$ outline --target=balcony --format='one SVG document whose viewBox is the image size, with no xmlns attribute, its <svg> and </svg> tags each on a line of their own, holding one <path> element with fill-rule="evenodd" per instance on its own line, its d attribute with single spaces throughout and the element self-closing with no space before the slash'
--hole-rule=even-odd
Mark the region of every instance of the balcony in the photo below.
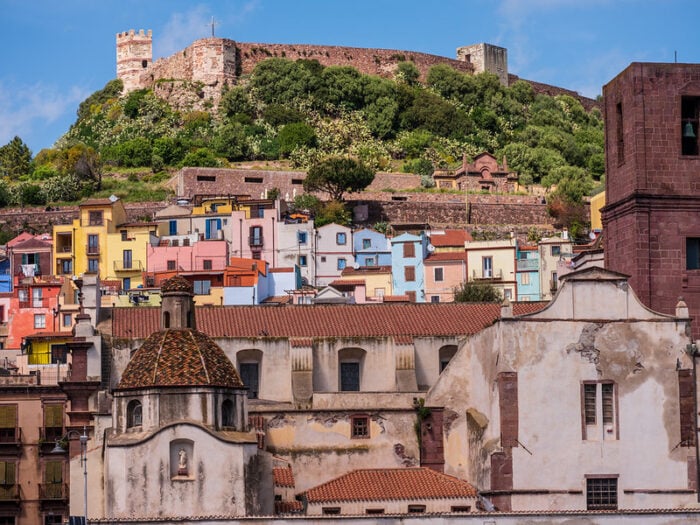
<svg viewBox="0 0 700 525">
<path fill-rule="evenodd" d="M 249 246 L 263 246 L 263 237 L 261 236 L 249 236 Z"/>
<path fill-rule="evenodd" d="M 18 504 L 20 499 L 19 494 L 19 488 L 18 484 L 14 483 L 4 483 L 0 485 L 0 504 L 4 504 L 11 503 Z"/>
<path fill-rule="evenodd" d="M 88 244 L 86 247 L 86 251 L 87 255 L 99 255 L 100 253 L 100 246 L 98 245 L 94 245 Z"/>
<path fill-rule="evenodd" d="M 481 270 L 473 270 L 472 278 L 475 280 L 494 280 L 492 281 L 502 280 L 502 269 L 487 270 L 489 269 L 483 269 Z"/>
<path fill-rule="evenodd" d="M 39 427 L 40 435 L 38 451 L 39 450 L 39 455 L 52 454 L 57 442 L 65 435 L 65 429 L 61 427 Z"/>
<path fill-rule="evenodd" d="M 43 308 L 48 306 L 48 300 L 41 298 L 33 298 L 28 300 L 19 300 L 19 308 Z"/>
<path fill-rule="evenodd" d="M 21 451 L 21 428 L 15 427 L 9 428 L 0 428 L 0 455 L 9 454 L 19 455 Z"/>
<path fill-rule="evenodd" d="M 132 261 L 114 261 L 114 272 L 140 272 L 144 270 L 143 263 L 139 260 Z"/>
<path fill-rule="evenodd" d="M 539 261 L 536 259 L 523 259 L 517 261 L 517 271 L 521 271 L 536 270 L 539 268 Z"/>
<path fill-rule="evenodd" d="M 54 483 L 45 483 L 39 484 L 39 498 L 43 503 L 50 502 L 67 502 L 69 496 L 68 485 L 61 482 Z"/>
</svg>

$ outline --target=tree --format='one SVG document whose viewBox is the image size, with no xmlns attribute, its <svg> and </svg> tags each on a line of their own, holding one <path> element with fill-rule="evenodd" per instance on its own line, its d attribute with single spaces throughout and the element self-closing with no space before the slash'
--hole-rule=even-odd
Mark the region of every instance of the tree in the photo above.
<svg viewBox="0 0 700 525">
<path fill-rule="evenodd" d="M 365 189 L 374 179 L 375 174 L 372 169 L 349 157 L 330 157 L 312 166 L 309 170 L 303 184 L 304 190 L 308 192 L 321 191 L 328 193 L 331 200 L 342 201 L 344 192 L 356 192 Z"/>
<path fill-rule="evenodd" d="M 298 147 L 304 146 L 313 147 L 316 145 L 316 135 L 314 129 L 309 125 L 303 122 L 297 122 L 284 125 L 278 134 L 279 148 L 280 155 L 287 156 Z"/>
<path fill-rule="evenodd" d="M 14 179 L 30 173 L 30 165 L 32 156 L 29 147 L 16 135 L 9 143 L 4 146 L 0 147 L 0 175 Z"/>
<path fill-rule="evenodd" d="M 472 281 L 466 281 L 454 288 L 454 301 L 462 303 L 485 302 L 499 302 L 503 299 L 501 293 L 496 287 L 489 283 L 484 283 Z"/>
</svg>

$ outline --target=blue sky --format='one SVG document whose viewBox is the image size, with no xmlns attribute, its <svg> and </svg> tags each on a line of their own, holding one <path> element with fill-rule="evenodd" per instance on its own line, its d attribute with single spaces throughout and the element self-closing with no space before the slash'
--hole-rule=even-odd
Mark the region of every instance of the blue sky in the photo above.
<svg viewBox="0 0 700 525">
<path fill-rule="evenodd" d="M 592 98 L 601 93 L 603 85 L 633 61 L 672 62 L 700 63 L 700 0 L 411 0 L 213 0 L 201 2 L 181 0 L 0 0 L 0 146 L 18 135 L 34 153 L 53 144 L 75 120 L 77 105 L 115 77 L 115 33 L 131 29 L 153 29 L 154 59 L 168 55 L 211 33 L 210 20 L 216 18 L 216 36 L 247 42 L 270 43 L 302 43 L 409 50 L 454 57 L 457 47 L 483 41 L 508 48 L 509 71 L 525 78 L 571 89 Z"/>
</svg>

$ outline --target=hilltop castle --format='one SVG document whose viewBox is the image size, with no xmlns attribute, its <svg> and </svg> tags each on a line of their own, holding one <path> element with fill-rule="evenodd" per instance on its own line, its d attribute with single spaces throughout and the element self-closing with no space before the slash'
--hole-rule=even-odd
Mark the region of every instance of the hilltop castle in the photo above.
<svg viewBox="0 0 700 525">
<path fill-rule="evenodd" d="M 117 77 L 123 81 L 125 93 L 139 89 L 154 88 L 162 98 L 171 99 L 175 84 L 191 83 L 200 101 L 210 100 L 214 105 L 218 102 L 221 86 L 234 84 L 240 76 L 249 74 L 260 61 L 274 57 L 297 59 L 313 59 L 325 66 L 342 65 L 352 66 L 364 74 L 392 76 L 400 62 L 409 60 L 414 63 L 424 78 L 431 66 L 438 64 L 445 64 L 467 73 L 491 72 L 497 75 L 503 85 L 508 86 L 507 49 L 484 43 L 457 48 L 457 59 L 409 51 L 317 45 L 240 43 L 229 39 L 212 37 L 197 40 L 188 47 L 170 56 L 153 62 L 152 55 L 152 31 L 132 30 L 116 34 Z"/>
</svg>

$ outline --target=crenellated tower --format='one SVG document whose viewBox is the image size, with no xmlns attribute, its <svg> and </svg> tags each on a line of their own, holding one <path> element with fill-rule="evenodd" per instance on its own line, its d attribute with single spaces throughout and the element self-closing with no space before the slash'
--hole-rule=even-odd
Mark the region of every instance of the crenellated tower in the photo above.
<svg viewBox="0 0 700 525">
<path fill-rule="evenodd" d="M 149 69 L 152 63 L 152 30 L 146 32 L 142 29 L 137 32 L 132 29 L 127 32 L 117 33 L 116 38 L 116 61 L 117 77 L 123 81 L 124 89 L 124 93 L 144 88 L 143 74 Z"/>
</svg>

